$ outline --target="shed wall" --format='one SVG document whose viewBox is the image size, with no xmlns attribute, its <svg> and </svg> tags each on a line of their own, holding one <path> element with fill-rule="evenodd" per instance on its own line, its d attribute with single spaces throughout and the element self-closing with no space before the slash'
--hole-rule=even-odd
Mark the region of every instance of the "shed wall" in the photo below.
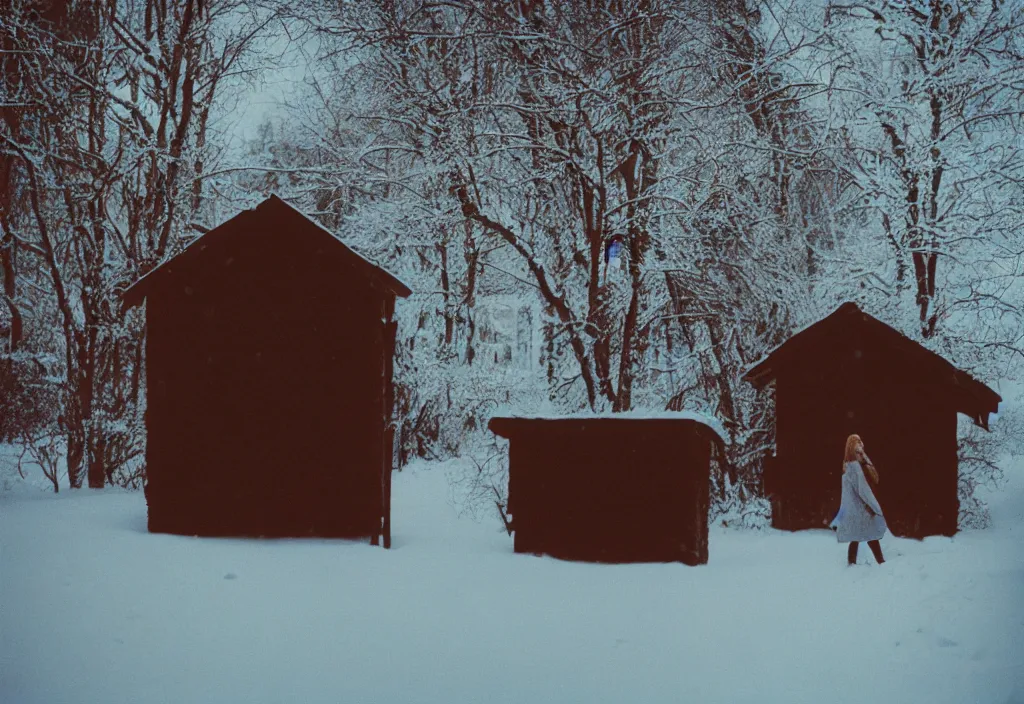
<svg viewBox="0 0 1024 704">
<path fill-rule="evenodd" d="M 776 383 L 776 455 L 771 482 L 774 527 L 785 529 L 821 528 L 839 508 L 843 451 L 848 434 L 859 433 L 882 479 L 875 489 L 893 534 L 914 537 L 938 533 L 951 535 L 957 528 L 956 412 L 951 404 L 918 380 L 912 371 L 900 367 L 869 345 L 850 344 L 814 365 L 794 366 L 779 374 Z"/>
<path fill-rule="evenodd" d="M 264 229 L 224 238 L 184 273 L 168 272 L 150 291 L 147 304 L 148 488 L 151 530 L 204 534 L 301 535 L 365 535 L 378 533 L 383 512 L 384 392 L 383 296 L 370 289 L 363 280 L 329 269 L 327 260 L 301 238 L 280 237 L 270 222 Z"/>
<path fill-rule="evenodd" d="M 692 565 L 708 562 L 708 503 L 710 440 L 682 429 L 679 424 L 650 421 L 633 423 L 598 421 L 576 423 L 535 421 L 518 429 L 511 440 L 509 502 L 515 529 L 516 552 L 541 552 L 564 558 L 611 562 L 646 561 L 681 561 Z"/>
</svg>

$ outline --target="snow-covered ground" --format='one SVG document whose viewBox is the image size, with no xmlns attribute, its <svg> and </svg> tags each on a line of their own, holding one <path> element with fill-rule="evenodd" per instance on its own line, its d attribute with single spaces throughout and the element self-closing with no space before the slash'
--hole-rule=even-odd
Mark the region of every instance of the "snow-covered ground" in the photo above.
<svg viewBox="0 0 1024 704">
<path fill-rule="evenodd" d="M 394 549 L 343 541 L 202 539 L 147 534 L 143 495 L 117 491 L 44 493 L 23 491 L 0 495 L 0 702 L 7 704 L 227 703 L 451 703 L 742 702 L 1024 704 L 1024 466 L 1008 469 L 1009 483 L 992 497 L 993 528 L 919 542 L 886 538 L 887 565 L 873 566 L 865 546 L 858 567 L 845 567 L 845 550 L 828 531 L 781 533 L 712 529 L 709 565 L 694 568 L 676 564 L 594 565 L 517 554 L 496 520 L 459 518 L 450 504 L 443 470 L 421 465 L 394 476 Z"/>
</svg>

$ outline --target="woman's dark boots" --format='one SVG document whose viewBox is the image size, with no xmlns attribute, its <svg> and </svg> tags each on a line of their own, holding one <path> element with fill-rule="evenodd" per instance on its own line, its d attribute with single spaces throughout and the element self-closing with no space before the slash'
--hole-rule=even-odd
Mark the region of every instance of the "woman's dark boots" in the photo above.
<svg viewBox="0 0 1024 704">
<path fill-rule="evenodd" d="M 868 544 L 878 564 L 883 564 L 885 561 L 881 549 L 879 541 L 875 540 L 873 541 L 869 541 Z"/>
<path fill-rule="evenodd" d="M 879 541 L 873 540 L 867 543 L 879 565 L 885 562 L 880 545 Z M 850 541 L 848 549 L 848 565 L 855 565 L 858 551 L 859 543 L 856 541 Z"/>
</svg>

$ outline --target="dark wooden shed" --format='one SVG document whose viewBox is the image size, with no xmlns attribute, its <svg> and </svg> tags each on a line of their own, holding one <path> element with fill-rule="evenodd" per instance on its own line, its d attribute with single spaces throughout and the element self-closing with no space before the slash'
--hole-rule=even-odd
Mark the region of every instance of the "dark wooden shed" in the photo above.
<svg viewBox="0 0 1024 704">
<path fill-rule="evenodd" d="M 839 507 L 844 446 L 848 434 L 860 434 L 881 478 L 875 490 L 893 534 L 901 536 L 953 535 L 957 530 L 958 505 L 957 413 L 963 413 L 987 430 L 989 414 L 997 412 L 1001 396 L 934 353 L 847 302 L 829 316 L 799 332 L 748 371 L 744 377 L 758 388 L 776 381 L 776 454 L 766 460 L 763 477 L 765 491 L 771 498 L 773 527 L 790 530 L 820 528 L 832 518 Z"/>
<path fill-rule="evenodd" d="M 653 417 L 632 413 L 601 416 L 535 417 L 493 417 L 488 429 L 510 441 L 508 511 L 512 517 L 515 552 L 544 553 L 560 558 L 604 562 L 677 561 L 692 565 L 708 562 L 709 463 L 712 445 L 723 443 L 722 437 L 712 424 L 686 413 L 663 413 Z"/>
<path fill-rule="evenodd" d="M 149 273 L 123 293 L 126 307 L 146 302 L 147 494 L 149 531 L 204 535 L 367 537 L 390 544 L 390 515 L 392 368 L 396 324 L 393 319 L 395 297 L 411 293 L 401 281 L 352 251 L 340 240 L 275 195 L 203 235 L 176 256 Z"/>
</svg>

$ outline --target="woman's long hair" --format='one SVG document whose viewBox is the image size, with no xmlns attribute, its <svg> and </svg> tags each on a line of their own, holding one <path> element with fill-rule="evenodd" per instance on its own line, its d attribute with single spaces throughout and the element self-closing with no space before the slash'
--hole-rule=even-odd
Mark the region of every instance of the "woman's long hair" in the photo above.
<svg viewBox="0 0 1024 704">
<path fill-rule="evenodd" d="M 870 477 L 875 484 L 879 484 L 879 476 L 875 468 L 865 453 L 858 454 L 856 447 L 858 443 L 862 443 L 860 436 L 853 433 L 847 438 L 844 455 L 844 462 L 843 471 L 845 474 L 845 466 L 847 462 L 858 462 Z"/>
</svg>

